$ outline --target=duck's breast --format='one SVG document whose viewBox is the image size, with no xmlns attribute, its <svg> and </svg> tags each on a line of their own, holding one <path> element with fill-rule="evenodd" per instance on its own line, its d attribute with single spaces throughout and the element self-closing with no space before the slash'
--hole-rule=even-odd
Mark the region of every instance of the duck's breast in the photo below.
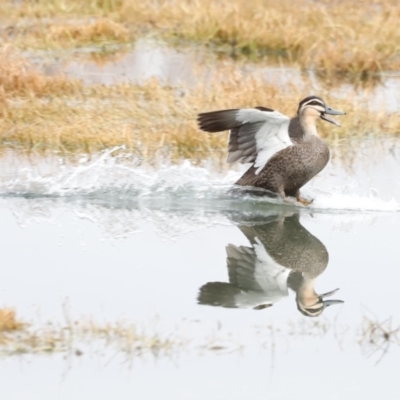
<svg viewBox="0 0 400 400">
<path fill-rule="evenodd" d="M 287 149 L 286 154 L 281 154 L 280 159 L 275 161 L 280 172 L 279 173 L 283 178 L 285 190 L 287 195 L 294 195 L 297 190 L 304 185 L 323 169 L 329 161 L 330 153 L 327 144 L 319 138 L 316 138 L 293 146 Z M 274 160 L 271 159 L 271 164 L 273 164 Z"/>
</svg>

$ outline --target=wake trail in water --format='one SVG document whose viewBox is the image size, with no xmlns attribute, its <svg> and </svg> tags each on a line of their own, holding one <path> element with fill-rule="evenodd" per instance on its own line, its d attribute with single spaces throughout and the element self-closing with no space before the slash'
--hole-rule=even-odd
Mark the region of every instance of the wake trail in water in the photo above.
<svg viewBox="0 0 400 400">
<path fill-rule="evenodd" d="M 232 207 L 236 210 L 248 207 L 264 208 L 272 204 L 282 207 L 293 207 L 279 199 L 263 196 L 240 193 L 240 189 L 233 195 L 231 191 L 232 186 L 243 172 L 231 171 L 225 173 L 211 172 L 213 168 L 193 166 L 188 160 L 179 165 L 167 165 L 157 168 L 137 166 L 124 156 L 113 156 L 114 149 L 102 153 L 94 159 L 82 158 L 77 165 L 61 163 L 49 173 L 43 173 L 40 168 L 36 168 L 29 165 L 1 178 L 0 185 L 0 196 L 4 198 L 16 197 L 34 199 L 51 199 L 55 201 L 76 201 L 120 207 L 134 207 L 138 205 L 150 208 L 154 206 L 166 208 L 202 208 L 220 210 Z M 394 198 L 385 200 L 371 187 L 368 193 L 357 191 L 357 186 L 349 187 L 349 185 L 337 186 L 324 191 L 312 184 L 301 192 L 306 197 L 315 199 L 308 209 L 320 212 L 400 212 L 400 202 Z"/>
</svg>

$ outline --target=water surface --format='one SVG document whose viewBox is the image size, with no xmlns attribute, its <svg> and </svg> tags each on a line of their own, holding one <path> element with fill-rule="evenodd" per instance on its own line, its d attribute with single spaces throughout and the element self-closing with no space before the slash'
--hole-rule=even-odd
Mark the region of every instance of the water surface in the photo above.
<svg viewBox="0 0 400 400">
<path fill-rule="evenodd" d="M 4 278 L 1 282 L 2 305 L 15 308 L 19 317 L 39 327 L 49 321 L 55 324 L 65 324 L 65 308 L 73 319 L 90 318 L 97 321 L 131 321 L 148 333 L 155 332 L 183 343 L 164 354 L 130 354 L 115 344 L 92 340 L 75 344 L 72 352 L 49 355 L 4 356 L 1 366 L 3 397 L 10 399 L 70 399 L 74 398 L 97 399 L 240 399 L 244 397 L 254 399 L 348 399 L 397 398 L 398 390 L 394 375 L 399 363 L 397 289 L 399 276 L 397 247 L 400 217 L 399 142 L 390 138 L 378 141 L 347 142 L 337 149 L 328 167 L 303 189 L 303 194 L 315 200 L 309 208 L 277 203 L 258 196 L 232 196 L 228 190 L 240 174 L 240 169 L 216 171 L 210 163 L 197 167 L 186 161 L 180 165 L 138 166 L 133 158 L 113 155 L 112 151 L 70 162 L 55 156 L 46 158 L 9 153 L 2 156 L 0 187 Z M 313 287 L 318 295 L 341 289 L 328 298 L 312 297 Z"/>
</svg>

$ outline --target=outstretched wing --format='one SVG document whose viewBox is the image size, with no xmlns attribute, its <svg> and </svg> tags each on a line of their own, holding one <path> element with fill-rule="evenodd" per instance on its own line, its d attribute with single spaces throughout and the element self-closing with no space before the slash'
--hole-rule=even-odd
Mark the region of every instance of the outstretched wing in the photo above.
<svg viewBox="0 0 400 400">
<path fill-rule="evenodd" d="M 226 162 L 231 163 L 238 161 L 242 163 L 254 163 L 257 169 L 256 174 L 262 169 L 270 158 L 279 151 L 293 144 L 289 136 L 289 128 L 290 118 L 276 111 L 267 108 L 257 107 L 256 108 L 224 110 L 204 113 L 199 114 L 198 119 L 199 127 L 203 130 L 209 132 L 218 132 L 226 130 L 230 130 L 228 146 L 229 155 Z"/>
</svg>

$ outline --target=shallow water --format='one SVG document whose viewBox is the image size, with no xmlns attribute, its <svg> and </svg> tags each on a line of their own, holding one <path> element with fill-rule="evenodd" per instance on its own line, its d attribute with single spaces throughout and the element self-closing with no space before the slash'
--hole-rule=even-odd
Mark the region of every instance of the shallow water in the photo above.
<svg viewBox="0 0 400 400">
<path fill-rule="evenodd" d="M 394 375 L 399 363 L 399 316 L 396 298 L 399 276 L 397 247 L 400 222 L 400 142 L 389 138 L 379 141 L 344 142 L 341 149 L 334 149 L 333 159 L 325 170 L 304 188 L 303 194 L 315 200 L 309 208 L 271 202 L 263 197 L 232 195 L 228 190 L 240 174 L 240 169 L 217 171 L 210 162 L 197 167 L 188 162 L 154 168 L 138 166 L 134 158 L 113 155 L 113 150 L 71 162 L 55 157 L 44 158 L 11 153 L 2 156 L 0 180 L 0 211 L 3 228 L 0 232 L 3 251 L 4 278 L 0 283 L 2 305 L 15 308 L 19 317 L 39 327 L 48 321 L 57 324 L 65 323 L 65 307 L 73 319 L 91 318 L 98 321 L 131 321 L 150 333 L 155 332 L 183 343 L 166 353 L 131 354 L 115 344 L 92 340 L 74 345 L 74 351 L 51 355 L 4 356 L 1 366 L 3 397 L 9 399 L 110 399 L 241 399 L 245 397 L 253 399 L 353 399 L 398 398 L 398 388 Z M 318 295 L 341 288 L 329 298 L 312 297 L 313 284 Z M 328 300 L 340 300 L 344 303 L 330 304 Z"/>
</svg>

